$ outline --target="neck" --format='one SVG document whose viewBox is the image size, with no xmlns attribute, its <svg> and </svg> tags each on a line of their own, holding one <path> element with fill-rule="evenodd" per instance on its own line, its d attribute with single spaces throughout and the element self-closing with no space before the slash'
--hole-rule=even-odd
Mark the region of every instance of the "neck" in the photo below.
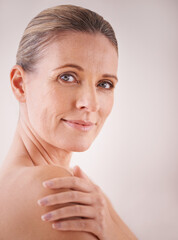
<svg viewBox="0 0 178 240">
<path fill-rule="evenodd" d="M 20 117 L 19 121 L 18 122 L 16 131 L 10 151 L 10 156 L 13 152 L 13 156 L 18 157 L 18 159 L 22 159 L 26 160 L 25 165 L 36 165 L 34 166 L 43 165 L 53 165 L 65 168 L 69 170 L 70 158 L 71 160 L 72 153 L 56 147 L 49 144 L 42 139 L 35 133 L 33 129 L 29 127 L 29 124 Z"/>
</svg>

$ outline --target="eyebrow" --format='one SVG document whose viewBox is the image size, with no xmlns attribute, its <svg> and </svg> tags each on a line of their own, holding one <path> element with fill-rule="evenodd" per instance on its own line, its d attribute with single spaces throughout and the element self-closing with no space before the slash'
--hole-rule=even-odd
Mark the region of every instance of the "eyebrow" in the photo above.
<svg viewBox="0 0 178 240">
<path fill-rule="evenodd" d="M 74 64 L 73 64 L 69 63 L 71 64 L 66 64 L 61 66 L 54 69 L 53 70 L 53 71 L 64 68 L 69 67 L 75 68 L 79 70 L 80 71 L 84 71 L 84 70 L 81 66 Z M 118 80 L 117 76 L 110 74 L 103 74 L 102 77 L 106 77 L 113 78 L 118 82 Z"/>
</svg>

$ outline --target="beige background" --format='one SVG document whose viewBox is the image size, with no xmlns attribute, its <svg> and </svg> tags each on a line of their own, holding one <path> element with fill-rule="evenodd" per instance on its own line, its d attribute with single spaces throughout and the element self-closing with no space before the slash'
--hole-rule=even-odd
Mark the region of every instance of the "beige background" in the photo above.
<svg viewBox="0 0 178 240">
<path fill-rule="evenodd" d="M 178 81 L 177 77 L 178 61 L 178 1 L 174 0 L 99 0 L 70 0 L 42 0 L 0 0 L 0 61 L 1 71 L 0 94 L 1 98 L 0 105 L 1 116 L 0 121 L 0 144 L 1 148 L 0 155 L 0 162 L 2 162 L 7 152 L 13 136 L 18 117 L 18 105 L 11 91 L 9 81 L 9 74 L 11 66 L 15 63 L 15 54 L 23 31 L 29 21 L 40 11 L 47 7 L 68 3 L 79 5 L 89 8 L 103 15 L 113 26 L 118 37 L 120 53 L 119 70 L 119 83 L 116 89 L 116 96 L 114 109 L 103 130 L 90 149 L 84 153 L 77 153 L 73 155 L 72 165 L 79 164 L 96 183 L 100 185 L 112 201 L 118 213 L 140 240 L 178 240 L 178 234 L 178 126 Z"/>
</svg>

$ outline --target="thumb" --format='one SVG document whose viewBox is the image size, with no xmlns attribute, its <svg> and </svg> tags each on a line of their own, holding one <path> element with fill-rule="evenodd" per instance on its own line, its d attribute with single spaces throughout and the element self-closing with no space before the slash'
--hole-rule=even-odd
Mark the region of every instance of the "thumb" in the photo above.
<svg viewBox="0 0 178 240">
<path fill-rule="evenodd" d="M 89 181 L 90 181 L 90 180 L 87 175 L 83 172 L 79 166 L 75 166 L 73 169 L 74 176 L 85 179 Z"/>
</svg>

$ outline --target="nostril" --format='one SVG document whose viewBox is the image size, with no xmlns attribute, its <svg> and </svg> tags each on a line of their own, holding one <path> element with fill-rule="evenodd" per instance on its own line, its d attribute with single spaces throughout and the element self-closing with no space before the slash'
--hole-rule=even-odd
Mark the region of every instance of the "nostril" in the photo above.
<svg viewBox="0 0 178 240">
<path fill-rule="evenodd" d="M 81 109 L 85 109 L 87 107 L 83 106 L 82 105 Z"/>
<path fill-rule="evenodd" d="M 91 91 L 91 89 L 87 89 L 87 91 L 85 88 L 85 92 L 79 93 L 82 95 L 78 95 L 77 99 L 76 100 L 76 108 L 82 110 L 86 110 L 92 112 L 96 112 L 99 108 L 98 100 L 97 98 L 96 91 L 92 89 Z"/>
<path fill-rule="evenodd" d="M 87 103 L 89 104 L 77 105 L 77 107 L 78 109 L 90 111 L 90 112 L 94 112 L 98 111 L 99 107 L 99 105 L 94 103 Z"/>
</svg>

